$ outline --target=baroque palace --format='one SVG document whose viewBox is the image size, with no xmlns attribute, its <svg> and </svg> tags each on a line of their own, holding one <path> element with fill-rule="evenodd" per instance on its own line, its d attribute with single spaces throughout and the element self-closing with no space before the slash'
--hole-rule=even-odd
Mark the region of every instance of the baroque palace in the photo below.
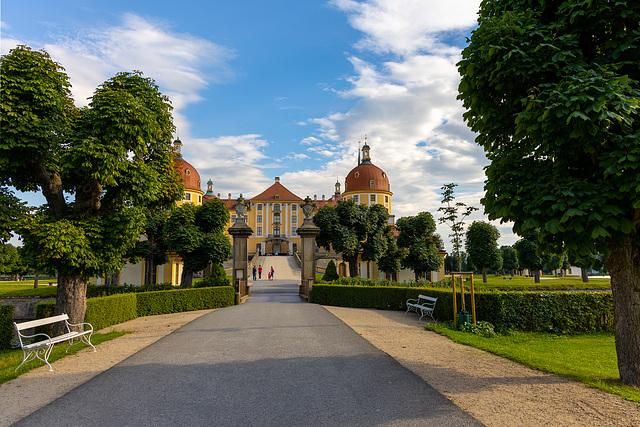
<svg viewBox="0 0 640 427">
<path fill-rule="evenodd" d="M 247 200 L 246 222 L 254 232 L 248 239 L 249 256 L 291 254 L 297 252 L 301 240 L 295 230 L 301 225 L 304 218 L 300 205 L 305 200 L 286 188 L 280 181 L 280 177 L 275 177 L 274 183 L 259 194 Z M 335 205 L 341 200 L 353 200 L 358 203 L 370 206 L 377 204 L 383 205 L 388 211 L 390 216 L 389 223 L 394 224 L 391 206 L 392 194 L 387 174 L 371 162 L 370 149 L 366 141 L 358 155 L 358 164 L 346 175 L 343 192 L 339 180 L 335 184 L 332 196 L 326 199 L 324 195 L 319 199 L 315 194 L 312 200 L 318 209 L 330 205 Z M 220 199 L 230 211 L 230 222 L 227 229 L 234 223 L 236 214 L 233 205 L 237 202 L 229 192 L 226 198 L 219 193 L 214 194 L 212 180 L 207 181 L 207 192 L 202 191 L 202 182 L 197 169 L 184 159 L 181 152 L 182 142 L 177 138 L 174 143 L 176 147 L 175 167 L 184 181 L 185 190 L 183 200 L 177 204 L 190 203 L 199 205 L 213 199 Z M 170 254 L 168 263 L 157 267 L 154 275 L 156 283 L 170 283 L 175 286 L 180 284 L 182 269 L 181 259 L 176 254 Z M 126 264 L 122 271 L 121 283 L 140 285 L 144 279 L 145 262 L 134 264 Z M 366 278 L 384 278 L 384 274 L 379 271 L 374 262 L 359 262 L 359 276 Z M 319 257 L 335 259 L 340 276 L 348 276 L 348 268 L 336 253 L 324 253 L 322 256 L 317 248 Z M 414 277 L 412 271 L 401 271 L 398 277 L 399 281 L 409 280 Z M 93 283 L 100 284 L 104 279 L 92 279 Z M 444 275 L 444 269 L 434 275 Z"/>
</svg>

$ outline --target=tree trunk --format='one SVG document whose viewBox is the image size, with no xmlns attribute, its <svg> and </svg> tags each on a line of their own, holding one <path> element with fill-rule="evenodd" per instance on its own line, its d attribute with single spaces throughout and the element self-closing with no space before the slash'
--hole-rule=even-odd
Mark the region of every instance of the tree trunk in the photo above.
<svg viewBox="0 0 640 427">
<path fill-rule="evenodd" d="M 358 257 L 356 256 L 358 255 L 350 257 L 346 257 L 346 260 L 349 264 L 349 276 L 352 277 L 358 277 L 358 261 L 357 263 Z"/>
<path fill-rule="evenodd" d="M 115 273 L 115 286 L 121 286 L 122 284 L 122 270 L 119 270 L 119 271 Z"/>
<path fill-rule="evenodd" d="M 69 323 L 77 324 L 84 322 L 86 307 L 86 297 L 87 283 L 80 272 L 74 272 L 69 274 L 59 273 L 58 279 L 55 315 L 66 314 L 69 316 Z M 62 325 L 59 323 L 55 325 L 54 333 L 59 334 L 63 332 Z M 83 327 L 76 327 L 71 329 L 81 331 Z"/>
<path fill-rule="evenodd" d="M 181 279 L 181 287 L 184 288 L 191 288 L 192 286 L 193 276 L 193 272 L 188 271 L 185 269 L 183 269 Z"/>
<path fill-rule="evenodd" d="M 640 388 L 640 247 L 633 243 L 632 237 L 621 241 L 612 242 L 609 246 L 611 253 L 606 262 L 611 278 L 611 284 L 614 307 L 614 319 L 615 341 L 618 360 L 618 366 L 622 383 Z"/>
<path fill-rule="evenodd" d="M 39 281 L 39 272 L 36 271 L 34 277 L 34 289 L 38 289 Z"/>
<path fill-rule="evenodd" d="M 538 269 L 535 269 L 534 272 L 534 283 L 539 284 L 540 282 L 540 272 L 542 272 Z"/>
<path fill-rule="evenodd" d="M 486 266 L 483 266 L 482 269 L 483 283 L 487 283 L 487 279 Z"/>
<path fill-rule="evenodd" d="M 587 268 L 583 267 L 581 269 L 581 275 L 583 283 L 587 283 L 589 282 L 588 271 L 587 273 Z"/>
<path fill-rule="evenodd" d="M 154 268 L 153 261 L 154 258 L 152 253 L 146 257 L 145 262 L 145 270 L 144 285 L 152 285 L 153 269 Z"/>
</svg>

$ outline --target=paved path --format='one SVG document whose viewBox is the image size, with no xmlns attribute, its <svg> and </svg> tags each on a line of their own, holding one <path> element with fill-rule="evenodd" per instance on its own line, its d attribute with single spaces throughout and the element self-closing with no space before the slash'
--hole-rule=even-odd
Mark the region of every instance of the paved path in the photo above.
<svg viewBox="0 0 640 427">
<path fill-rule="evenodd" d="M 297 282 L 273 281 L 260 292 L 256 292 L 246 304 L 214 311 L 199 318 L 122 362 L 17 423 L 17 426 L 52 426 L 199 426 L 208 425 L 231 426 L 377 425 L 404 426 L 416 425 L 475 426 L 479 423 L 389 356 L 373 346 L 321 306 L 303 303 L 296 296 Z"/>
</svg>

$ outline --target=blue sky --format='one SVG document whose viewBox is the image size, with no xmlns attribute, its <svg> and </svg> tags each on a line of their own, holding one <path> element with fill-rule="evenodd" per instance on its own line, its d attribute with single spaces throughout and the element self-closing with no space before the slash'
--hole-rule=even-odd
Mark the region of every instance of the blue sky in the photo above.
<svg viewBox="0 0 640 427">
<path fill-rule="evenodd" d="M 279 175 L 283 184 L 301 197 L 332 194 L 336 176 L 343 184 L 345 175 L 356 165 L 358 143 L 367 135 L 373 163 L 387 172 L 393 193 L 393 214 L 399 217 L 430 210 L 437 219 L 443 183 L 458 182 L 457 200 L 479 207 L 487 160 L 462 119 L 462 106 L 456 99 L 459 78 L 456 67 L 467 36 L 475 25 L 479 0 L 331 0 L 327 1 L 263 0 L 155 2 L 148 1 L 6 0 L 1 4 L 1 53 L 5 54 L 18 43 L 45 50 L 68 71 L 76 104 L 85 106 L 95 87 L 120 71 L 140 70 L 155 80 L 172 101 L 184 157 L 199 170 L 204 185 L 211 176 L 216 194 L 250 197 L 262 191 Z M 502 233 L 501 244 L 512 244 L 516 239 L 509 225 L 497 225 Z M 447 228 L 438 226 L 449 250 Z M 470 219 L 483 219 L 481 213 Z"/>
</svg>

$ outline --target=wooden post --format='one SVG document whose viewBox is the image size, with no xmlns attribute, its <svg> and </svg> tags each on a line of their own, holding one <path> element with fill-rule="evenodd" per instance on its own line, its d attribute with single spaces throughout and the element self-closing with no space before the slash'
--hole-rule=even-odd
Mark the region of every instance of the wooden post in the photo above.
<svg viewBox="0 0 640 427">
<path fill-rule="evenodd" d="M 466 304 L 464 294 L 464 274 L 460 274 L 461 284 L 461 309 L 462 311 L 466 311 Z"/>
<path fill-rule="evenodd" d="M 472 314 L 472 318 L 473 324 L 476 324 L 476 318 L 475 299 L 474 287 L 473 276 L 473 272 L 470 276 L 471 284 L 471 294 Z"/>
<path fill-rule="evenodd" d="M 452 278 L 452 282 L 453 302 L 453 313 L 454 323 L 454 327 L 456 330 L 458 326 L 457 323 L 457 304 L 456 300 L 457 298 L 456 287 L 455 283 L 456 277 L 455 273 L 451 273 Z"/>
</svg>

